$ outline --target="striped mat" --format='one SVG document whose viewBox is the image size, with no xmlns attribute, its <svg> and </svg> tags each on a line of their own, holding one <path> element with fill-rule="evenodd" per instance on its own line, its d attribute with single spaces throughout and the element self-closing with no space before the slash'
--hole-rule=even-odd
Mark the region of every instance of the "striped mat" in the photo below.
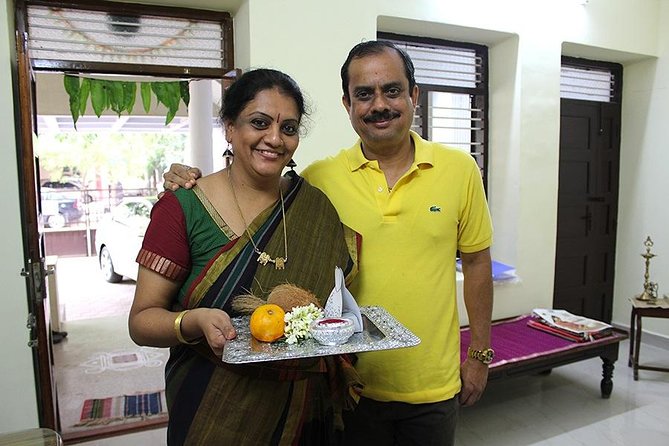
<svg viewBox="0 0 669 446">
<path fill-rule="evenodd" d="M 162 391 L 130 395 L 126 395 L 96 399 L 88 399 L 84 401 L 79 422 L 74 426 L 86 426 L 106 424 L 118 421 L 144 419 L 154 416 L 167 414 L 167 408 L 164 389 Z"/>
</svg>

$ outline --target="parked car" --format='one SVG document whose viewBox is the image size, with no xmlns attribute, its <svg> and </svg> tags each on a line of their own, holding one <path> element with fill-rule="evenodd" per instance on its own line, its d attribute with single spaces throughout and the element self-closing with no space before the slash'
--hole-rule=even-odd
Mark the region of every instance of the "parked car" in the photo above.
<svg viewBox="0 0 669 446">
<path fill-rule="evenodd" d="M 41 212 L 43 223 L 50 228 L 61 228 L 68 224 L 80 220 L 83 214 L 78 198 L 70 196 L 64 193 L 45 187 L 41 187 Z"/>
<path fill-rule="evenodd" d="M 67 195 L 73 198 L 82 199 L 85 203 L 89 203 L 93 201 L 93 196 L 87 191 L 83 185 L 76 181 L 46 181 L 41 184 L 43 188 L 45 187 L 50 189 L 67 193 Z"/>
<path fill-rule="evenodd" d="M 100 268 L 106 281 L 113 283 L 119 283 L 124 276 L 133 280 L 137 279 L 138 266 L 135 261 L 143 240 L 146 229 L 150 220 L 150 212 L 157 199 L 153 197 L 126 197 L 101 220 L 97 228 L 95 236 L 95 242 Z"/>
</svg>

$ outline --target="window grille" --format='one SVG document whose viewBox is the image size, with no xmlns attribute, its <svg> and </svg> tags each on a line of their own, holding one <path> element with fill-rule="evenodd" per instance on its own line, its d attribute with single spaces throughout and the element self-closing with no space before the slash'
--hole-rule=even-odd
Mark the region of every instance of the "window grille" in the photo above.
<svg viewBox="0 0 669 446">
<path fill-rule="evenodd" d="M 564 99 L 573 99 L 597 102 L 619 102 L 621 93 L 621 87 L 622 67 L 618 64 L 614 64 L 567 57 L 562 57 L 560 85 L 560 97 Z"/>
<path fill-rule="evenodd" d="M 143 72 L 147 66 L 159 71 L 158 67 L 181 68 L 182 74 L 217 73 L 219 77 L 233 68 L 232 45 L 232 23 L 228 13 L 218 13 L 188 10 L 169 12 L 164 8 L 106 2 L 101 1 L 94 7 L 89 3 L 27 1 L 28 48 L 33 68 L 57 68 L 75 70 L 83 66 L 126 66 L 126 72 Z M 178 12 L 185 14 L 178 17 Z"/>
<path fill-rule="evenodd" d="M 487 80 L 487 47 L 478 45 L 384 33 L 379 33 L 379 38 L 390 41 L 408 53 L 414 63 L 416 81 L 421 93 L 412 128 L 423 137 L 470 153 L 476 159 L 486 185 L 487 161 L 487 99 L 488 95 Z"/>
</svg>

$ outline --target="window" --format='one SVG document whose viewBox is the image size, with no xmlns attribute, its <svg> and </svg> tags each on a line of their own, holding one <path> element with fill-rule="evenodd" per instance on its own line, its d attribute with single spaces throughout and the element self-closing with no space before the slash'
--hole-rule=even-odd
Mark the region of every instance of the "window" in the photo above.
<svg viewBox="0 0 669 446">
<path fill-rule="evenodd" d="M 466 151 L 474 157 L 481 171 L 484 183 L 487 188 L 487 129 L 488 79 L 487 47 L 479 45 L 385 33 L 379 33 L 379 39 L 390 41 L 407 52 L 411 57 L 415 67 L 415 78 L 421 92 L 412 128 L 424 138 Z"/>
<path fill-rule="evenodd" d="M 119 74 L 182 76 L 212 78 L 219 78 L 234 68 L 232 19 L 229 13 L 125 3 L 79 1 L 41 0 L 24 0 L 17 5 L 26 18 L 28 35 L 27 45 L 30 55 L 32 67 L 37 70 L 110 73 Z"/>
<path fill-rule="evenodd" d="M 618 64 L 599 62 L 563 56 L 561 69 L 560 96 L 564 99 L 574 99 L 598 102 L 608 102 L 619 103 L 621 96 L 621 89 L 622 67 Z"/>
</svg>

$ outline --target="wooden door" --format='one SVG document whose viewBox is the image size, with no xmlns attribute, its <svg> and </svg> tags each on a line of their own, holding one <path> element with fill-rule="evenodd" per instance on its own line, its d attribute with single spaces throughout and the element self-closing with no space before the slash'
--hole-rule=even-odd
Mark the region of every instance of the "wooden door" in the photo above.
<svg viewBox="0 0 669 446">
<path fill-rule="evenodd" d="M 17 5 L 17 71 L 19 102 L 19 117 L 20 135 L 17 142 L 19 153 L 18 159 L 20 172 L 20 195 L 23 225 L 24 253 L 24 267 L 22 273 L 27 279 L 29 317 L 27 325 L 30 335 L 29 345 L 33 350 L 37 388 L 37 398 L 40 426 L 56 430 L 60 430 L 55 379 L 52 373 L 53 357 L 49 316 L 49 300 L 45 265 L 44 244 L 40 219 L 39 172 L 33 150 L 33 138 L 36 122 L 34 77 L 27 52 L 27 34 L 25 28 L 25 5 L 21 1 Z"/>
<path fill-rule="evenodd" d="M 561 108 L 560 149 L 558 211 L 554 292 L 553 307 L 610 323 L 612 313 L 615 255 L 620 139 L 620 104 L 562 99 Z"/>
</svg>

